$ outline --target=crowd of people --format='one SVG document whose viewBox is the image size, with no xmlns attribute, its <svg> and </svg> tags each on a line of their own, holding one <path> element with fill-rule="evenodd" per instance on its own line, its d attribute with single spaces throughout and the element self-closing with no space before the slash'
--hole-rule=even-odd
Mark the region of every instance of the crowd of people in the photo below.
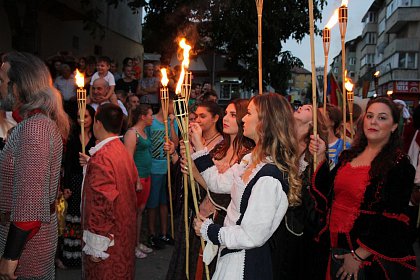
<svg viewBox="0 0 420 280">
<path fill-rule="evenodd" d="M 143 78 L 138 58 L 124 58 L 121 74 L 109 57 L 81 58 L 77 61 L 54 61 L 49 69 L 43 61 L 31 54 L 12 52 L 3 55 L 0 71 L 0 107 L 3 144 L 0 153 L 0 279 L 54 279 L 55 267 L 82 267 L 82 279 L 134 279 L 136 258 L 144 258 L 154 250 L 174 245 L 166 279 L 205 279 L 208 272 L 212 279 L 408 279 L 417 265 L 412 245 L 418 234 L 416 227 L 419 193 L 416 186 L 420 184 L 419 149 L 420 109 L 415 109 L 412 120 L 399 102 L 383 96 L 372 99 L 354 115 L 354 127 L 347 126 L 344 140 L 341 109 L 328 103 L 325 111 L 308 104 L 294 110 L 288 100 L 279 94 L 269 93 L 232 101 L 224 111 L 217 103 L 217 95 L 209 84 L 193 85 L 189 107 L 189 142 L 183 142 L 174 114 L 171 93 L 167 123 L 159 94 L 160 70 L 153 64 L 145 64 Z M 75 65 L 85 76 L 85 87 L 89 94 L 83 123 L 78 114 L 74 73 Z M 189 168 L 193 174 L 199 202 L 199 214 L 184 194 L 183 174 L 190 175 Z M 171 161 L 173 213 L 175 236 L 168 229 L 168 153 Z M 59 237 L 56 206 L 59 196 L 65 199 L 66 211 Z M 175 67 L 170 75 L 169 90 L 173 92 L 179 68 Z M 185 145 L 190 145 L 192 162 L 188 160 Z M 147 230 L 142 229 L 142 219 L 147 213 Z M 314 111 L 317 115 L 316 123 L 317 133 L 313 135 Z M 201 238 L 206 242 L 205 249 L 201 248 Z"/>
</svg>

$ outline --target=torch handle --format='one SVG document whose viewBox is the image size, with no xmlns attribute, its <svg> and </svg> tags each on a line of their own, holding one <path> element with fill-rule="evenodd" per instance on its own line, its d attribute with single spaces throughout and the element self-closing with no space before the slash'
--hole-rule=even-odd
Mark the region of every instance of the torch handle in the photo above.
<svg viewBox="0 0 420 280">
<path fill-rule="evenodd" d="M 174 222 L 173 213 L 172 194 L 171 176 L 170 165 L 170 161 L 171 161 L 170 157 L 170 153 L 168 150 L 166 154 L 167 160 L 167 176 L 168 184 L 167 182 L 168 187 L 169 201 L 170 211 L 171 221 L 170 219 L 171 225 L 171 232 L 173 239 L 174 237 Z M 169 135 L 168 122 L 167 115 L 164 114 L 164 116 L 165 138 L 167 142 L 169 139 Z"/>
<path fill-rule="evenodd" d="M 199 216 L 199 210 L 198 203 L 195 186 L 195 182 L 192 167 L 192 162 L 189 143 L 188 137 L 188 133 L 186 133 L 183 137 L 186 150 L 186 154 L 188 165 L 188 169 L 190 181 L 191 191 L 193 199 L 194 207 L 197 217 Z M 206 264 L 205 267 L 206 273 L 206 277 L 208 280 L 210 279 L 208 266 Z M 204 241 L 204 240 L 201 236 L 201 246 L 204 253 L 205 246 Z"/>
<path fill-rule="evenodd" d="M 84 119 L 81 119 L 81 141 L 82 149 L 82 153 L 85 154 L 85 136 L 84 121 L 85 123 Z"/>
<path fill-rule="evenodd" d="M 310 36 L 311 58 L 312 80 L 312 101 L 313 123 L 313 134 L 316 138 L 317 134 L 317 112 L 318 112 L 317 108 L 316 87 L 316 79 L 315 56 L 315 44 L 314 25 L 313 0 L 309 0 L 308 5 L 309 3 L 309 16 Z M 317 163 L 317 156 L 315 152 L 313 156 L 314 164 L 314 170 L 316 169 Z"/>
<path fill-rule="evenodd" d="M 346 111 L 347 107 L 346 103 L 347 99 L 346 92 L 345 83 L 346 75 L 345 71 L 346 67 L 346 63 L 345 44 L 345 38 L 343 35 L 341 40 L 342 50 L 342 103 L 343 127 L 343 150 L 347 149 L 346 148 L 346 122 L 347 124 L 346 117 Z"/>
<path fill-rule="evenodd" d="M 186 261 L 185 265 L 186 271 L 186 276 L 188 280 L 189 278 L 189 233 L 188 210 L 189 212 L 188 203 L 188 176 L 187 174 L 183 174 L 183 178 L 184 196 L 184 223 L 185 231 L 186 251 Z"/>
</svg>

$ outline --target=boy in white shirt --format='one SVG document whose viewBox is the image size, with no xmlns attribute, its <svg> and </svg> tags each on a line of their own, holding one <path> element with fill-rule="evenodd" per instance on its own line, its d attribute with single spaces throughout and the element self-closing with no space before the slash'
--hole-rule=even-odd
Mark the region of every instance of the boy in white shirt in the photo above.
<svg viewBox="0 0 420 280">
<path fill-rule="evenodd" d="M 105 96 L 97 96 L 95 97 L 91 95 L 88 100 L 88 103 L 96 103 L 100 104 L 107 100 L 114 104 L 118 105 L 117 97 L 114 91 L 116 83 L 113 74 L 109 71 L 111 62 L 110 57 L 103 56 L 98 58 L 97 65 L 97 72 L 95 72 L 91 79 L 90 86 L 90 93 L 94 92 L 93 91 L 93 84 L 95 80 L 101 78 L 108 82 L 109 89 Z"/>
</svg>

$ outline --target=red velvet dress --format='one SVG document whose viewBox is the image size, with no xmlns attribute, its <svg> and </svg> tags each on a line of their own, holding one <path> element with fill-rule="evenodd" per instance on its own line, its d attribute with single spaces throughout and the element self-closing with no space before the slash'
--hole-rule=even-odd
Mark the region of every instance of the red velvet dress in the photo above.
<svg viewBox="0 0 420 280">
<path fill-rule="evenodd" d="M 91 261 L 90 256 L 83 254 L 83 267 L 84 279 L 96 279 L 100 280 L 115 279 L 134 279 L 135 265 L 136 225 L 136 197 L 135 188 L 138 177 L 137 170 L 132 157 L 128 153 L 119 139 L 114 139 L 107 143 L 96 152 L 92 156 L 88 163 L 83 190 L 82 203 L 82 222 L 83 230 L 96 235 L 113 239 L 114 245 L 110 245 L 105 252 L 109 257 L 97 263 Z"/>
<path fill-rule="evenodd" d="M 338 245 L 337 239 L 339 232 L 348 235 L 353 228 L 354 222 L 360 213 L 360 206 L 362 202 L 366 188 L 369 182 L 369 174 L 370 166 L 352 167 L 350 163 L 348 163 L 338 171 L 335 179 L 334 190 L 334 199 L 332 205 L 330 221 L 330 226 L 331 244 L 332 248 L 336 248 Z"/>
</svg>

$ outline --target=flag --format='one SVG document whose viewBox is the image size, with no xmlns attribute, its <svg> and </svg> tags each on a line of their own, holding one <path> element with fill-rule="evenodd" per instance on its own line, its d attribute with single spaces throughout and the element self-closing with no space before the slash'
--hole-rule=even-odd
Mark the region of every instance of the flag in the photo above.
<svg viewBox="0 0 420 280">
<path fill-rule="evenodd" d="M 333 74 L 330 74 L 328 79 L 327 90 L 327 96 L 329 96 L 330 105 L 331 104 L 338 106 L 341 106 L 342 102 L 341 91 L 335 78 Z"/>
</svg>

